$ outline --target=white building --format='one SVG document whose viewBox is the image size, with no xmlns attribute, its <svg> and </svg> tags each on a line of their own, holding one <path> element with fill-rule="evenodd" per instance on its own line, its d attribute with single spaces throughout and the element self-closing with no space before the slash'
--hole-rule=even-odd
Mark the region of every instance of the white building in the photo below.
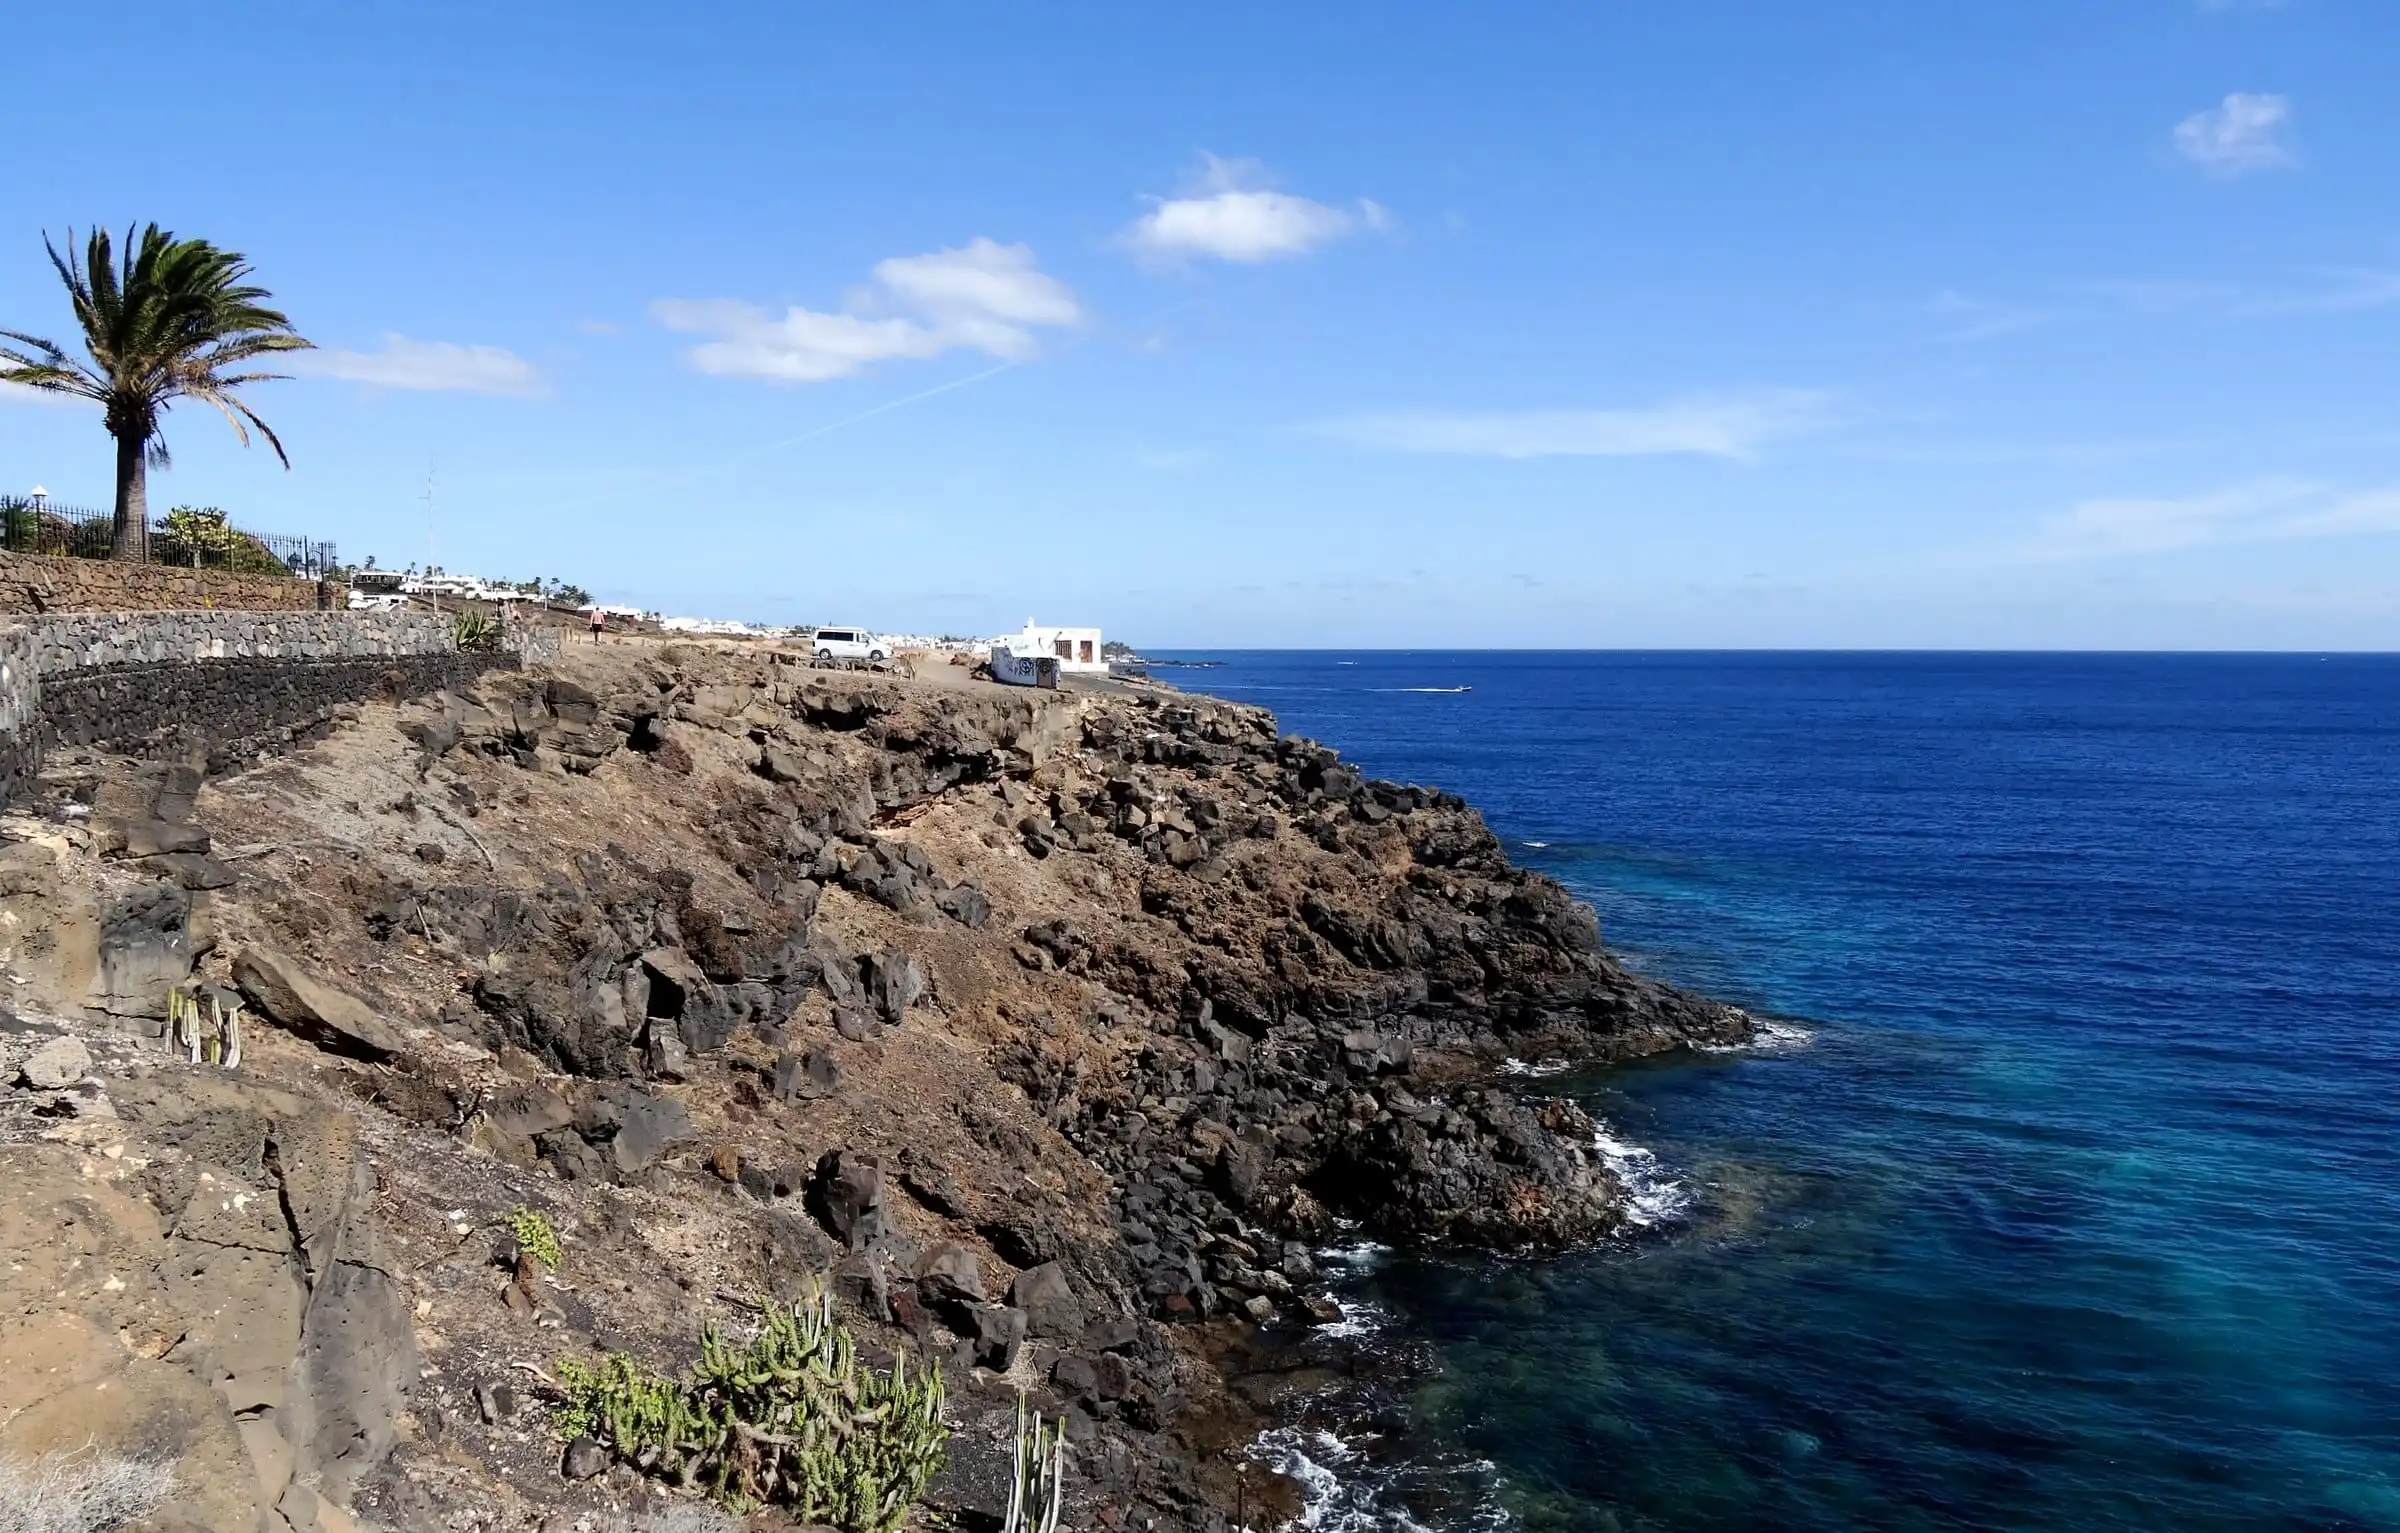
<svg viewBox="0 0 2400 1533">
<path fill-rule="evenodd" d="M 1107 674 L 1109 667 L 1103 652 L 1101 629 L 1095 627 L 1073 627 L 1038 625 L 1030 616 L 1022 632 L 1000 636 L 992 641 L 993 646 L 1007 648 L 1015 656 L 1056 658 L 1063 673 Z"/>
</svg>

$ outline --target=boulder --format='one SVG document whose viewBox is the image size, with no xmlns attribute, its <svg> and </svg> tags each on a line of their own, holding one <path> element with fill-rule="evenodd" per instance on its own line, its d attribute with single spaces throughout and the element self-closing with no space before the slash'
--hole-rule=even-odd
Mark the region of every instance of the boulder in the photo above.
<svg viewBox="0 0 2400 1533">
<path fill-rule="evenodd" d="M 75 1037 L 60 1037 L 44 1045 L 27 1058 L 21 1068 L 23 1079 L 28 1086 L 38 1090 L 62 1090 L 77 1083 L 90 1073 L 92 1062 L 88 1049 Z"/>
<path fill-rule="evenodd" d="M 972 884 L 961 883 L 936 896 L 935 905 L 945 914 L 970 929 L 979 929 L 987 923 L 992 913 L 992 903 L 981 889 Z"/>
<path fill-rule="evenodd" d="M 987 1297 L 980 1270 L 979 1260 L 972 1250 L 956 1242 L 943 1242 L 929 1251 L 918 1271 L 919 1294 L 930 1307 L 940 1310 L 983 1303 Z"/>
<path fill-rule="evenodd" d="M 696 1129 L 685 1106 L 672 1098 L 645 1096 L 637 1093 L 624 1105 L 611 1151 L 617 1170 L 628 1177 L 649 1168 L 672 1146 L 696 1137 Z"/>
<path fill-rule="evenodd" d="M 191 975 L 195 947 L 190 928 L 192 905 L 190 894 L 174 883 L 160 881 L 111 902 L 98 921 L 96 1005 L 116 1016 L 164 1017 L 168 990 Z"/>
<path fill-rule="evenodd" d="M 1026 1338 L 1026 1317 L 1022 1311 L 1004 1306 L 983 1306 L 972 1311 L 971 1323 L 973 1333 L 970 1339 L 977 1364 L 994 1372 L 1006 1372 L 1014 1366 Z"/>
<path fill-rule="evenodd" d="M 571 1124 L 574 1120 L 574 1112 L 558 1094 L 546 1088 L 534 1087 L 511 1093 L 485 1108 L 485 1113 L 495 1130 L 505 1135 L 533 1139 Z"/>
<path fill-rule="evenodd" d="M 773 1094 L 780 1100 L 814 1100 L 835 1094 L 841 1084 L 841 1067 L 829 1051 L 817 1049 L 805 1052 L 786 1050 L 778 1057 L 773 1074 Z"/>
<path fill-rule="evenodd" d="M 612 1461 L 609 1451 L 592 1437 L 580 1436 L 572 1440 L 565 1450 L 561 1466 L 562 1475 L 571 1480 L 590 1480 L 602 1474 L 609 1468 Z"/>
<path fill-rule="evenodd" d="M 887 1228 L 884 1173 L 880 1164 L 856 1151 L 829 1151 L 819 1161 L 809 1189 L 809 1206 L 829 1232 L 855 1250 L 876 1240 Z"/>
<path fill-rule="evenodd" d="M 254 1007 L 274 1022 L 333 1051 L 372 1060 L 386 1059 L 401 1050 L 400 1036 L 363 1000 L 312 978 L 299 960 L 269 948 L 249 947 L 234 959 L 233 978 Z"/>
<path fill-rule="evenodd" d="M 924 967 L 912 954 L 894 949 L 871 955 L 864 960 L 863 976 L 868 997 L 876 1012 L 888 1023 L 898 1024 L 908 1009 L 927 993 L 928 983 Z"/>
<path fill-rule="evenodd" d="M 124 856 L 139 858 L 175 853 L 208 853 L 211 845 L 209 834 L 197 827 L 158 820 L 136 820 L 124 826 Z"/>
<path fill-rule="evenodd" d="M 852 1042 L 867 1042 L 878 1034 L 880 1027 L 874 1016 L 859 1008 L 846 1006 L 838 1009 L 835 1018 L 835 1030 L 844 1040 Z"/>
<path fill-rule="evenodd" d="M 1066 1341 L 1080 1337 L 1086 1323 L 1086 1308 L 1070 1287 L 1064 1268 L 1054 1261 L 1021 1272 L 1010 1287 L 1009 1302 L 1026 1313 L 1029 1335 L 1037 1339 Z"/>
</svg>

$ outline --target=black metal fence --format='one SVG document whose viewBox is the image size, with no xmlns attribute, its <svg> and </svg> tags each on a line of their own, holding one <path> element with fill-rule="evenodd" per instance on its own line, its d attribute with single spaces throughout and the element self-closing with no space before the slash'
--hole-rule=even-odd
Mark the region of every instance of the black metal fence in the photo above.
<svg viewBox="0 0 2400 1533">
<path fill-rule="evenodd" d="M 141 555 L 147 563 L 239 573 L 321 579 L 333 572 L 338 563 L 333 542 L 251 532 L 230 526 L 219 513 L 179 510 L 151 519 Z M 114 546 L 114 521 L 112 513 L 23 498 L 0 497 L 0 547 L 9 552 L 101 559 L 111 557 Z"/>
</svg>

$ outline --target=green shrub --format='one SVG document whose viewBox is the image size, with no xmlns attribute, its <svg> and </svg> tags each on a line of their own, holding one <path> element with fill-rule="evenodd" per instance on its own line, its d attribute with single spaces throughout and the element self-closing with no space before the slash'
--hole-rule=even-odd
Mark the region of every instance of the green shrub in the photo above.
<svg viewBox="0 0 2400 1533">
<path fill-rule="evenodd" d="M 509 1216 L 510 1229 L 520 1251 L 530 1256 L 546 1270 L 556 1272 L 563 1259 L 561 1243 L 555 1230 L 541 1213 L 521 1204 Z"/>
<path fill-rule="evenodd" d="M 489 613 L 473 610 L 462 611 L 455 617 L 452 625 L 454 645 L 459 651 L 479 651 L 499 648 L 501 633 L 499 624 Z"/>
<path fill-rule="evenodd" d="M 792 1509 L 801 1521 L 827 1523 L 851 1533 L 888 1533 L 900 1525 L 944 1459 L 943 1386 L 938 1366 L 912 1374 L 905 1356 L 887 1373 L 861 1367 L 853 1338 L 833 1317 L 831 1295 L 820 1282 L 793 1304 L 768 1303 L 758 1336 L 740 1347 L 728 1342 L 711 1322 L 702 1332 L 702 1355 L 684 1381 L 673 1381 L 619 1352 L 592 1366 L 564 1359 L 558 1376 L 569 1400 L 558 1421 L 570 1434 L 589 1435 L 646 1471 L 702 1488 L 733 1510 L 774 1502 Z"/>
</svg>

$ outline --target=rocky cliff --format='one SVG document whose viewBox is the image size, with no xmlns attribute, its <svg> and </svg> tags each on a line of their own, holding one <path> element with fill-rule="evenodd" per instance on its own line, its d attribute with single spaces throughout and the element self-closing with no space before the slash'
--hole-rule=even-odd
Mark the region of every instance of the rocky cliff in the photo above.
<svg viewBox="0 0 2400 1533">
<path fill-rule="evenodd" d="M 86 1433 L 185 1460 L 184 1479 L 219 1499 L 170 1527 L 604 1528 L 652 1492 L 633 1467 L 561 1450 L 547 1417 L 555 1360 L 611 1347 L 667 1365 L 691 1355 L 697 1328 L 826 1271 L 869 1345 L 943 1359 L 962 1431 L 933 1500 L 970 1519 L 1006 1500 L 999 1436 L 1019 1390 L 1066 1416 L 1076 1448 L 1070 1525 L 1222 1528 L 1255 1414 L 1223 1385 L 1228 1350 L 1334 1318 L 1311 1254 L 1339 1229 L 1396 1241 L 1545 1249 L 1605 1236 L 1624 1198 L 1571 1104 L 1520 1100 L 1497 1068 L 1509 1055 L 1622 1058 L 1747 1036 L 1743 1015 L 1628 974 L 1600 949 L 1592 915 L 1546 878 L 1513 868 L 1472 808 L 1442 791 L 1372 781 L 1259 711 L 1142 687 L 1052 694 L 995 689 L 946 666 L 918 679 L 821 672 L 757 646 L 601 646 L 418 705 L 372 704 L 300 753 L 223 778 L 86 754 L 53 758 L 0 829 L 0 933 L 20 1018 L 0 1038 L 0 1071 L 75 1046 L 81 1067 L 28 1070 L 0 1113 L 12 1163 L 0 1321 L 64 1358 L 47 1385 L 0 1397 L 0 1452 L 40 1452 L 72 1435 L 74 1381 L 137 1374 L 174 1422 Z M 239 1068 L 208 1062 L 190 1020 L 244 1008 Z M 535 1210 L 565 1237 L 554 1274 L 521 1259 L 509 1224 Z"/>
</svg>

